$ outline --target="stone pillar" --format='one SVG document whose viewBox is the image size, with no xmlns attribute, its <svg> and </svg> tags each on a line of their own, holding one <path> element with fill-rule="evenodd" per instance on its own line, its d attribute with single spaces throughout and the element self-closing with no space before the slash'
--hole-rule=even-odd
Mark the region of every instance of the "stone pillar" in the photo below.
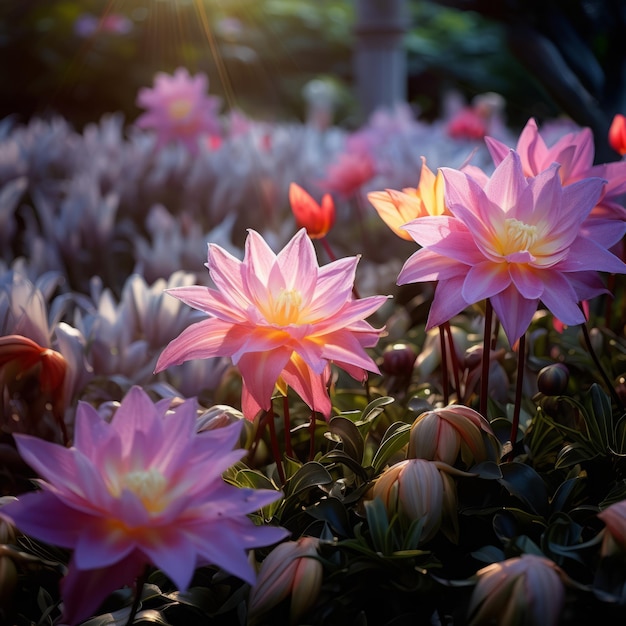
<svg viewBox="0 0 626 626">
<path fill-rule="evenodd" d="M 355 26 L 356 44 L 354 59 L 354 65 L 356 92 L 362 116 L 369 116 L 376 108 L 389 107 L 401 102 L 406 102 L 407 65 L 406 52 L 403 43 L 403 37 L 408 27 L 408 19 L 405 0 L 356 0 L 356 22 Z"/>
</svg>

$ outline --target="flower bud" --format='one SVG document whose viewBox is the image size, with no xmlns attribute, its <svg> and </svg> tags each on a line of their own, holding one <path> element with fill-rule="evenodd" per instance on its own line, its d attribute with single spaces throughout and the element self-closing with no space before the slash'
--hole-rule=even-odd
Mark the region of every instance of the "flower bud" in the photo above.
<svg viewBox="0 0 626 626">
<path fill-rule="evenodd" d="M 249 614 L 251 620 L 269 610 L 291 595 L 290 612 L 290 623 L 295 624 L 316 602 L 321 586 L 323 574 L 323 567 L 318 557 L 319 539 L 305 536 L 296 541 L 287 541 L 275 547 L 261 565 L 256 584 L 252 588 L 249 601 Z"/>
<path fill-rule="evenodd" d="M 289 190 L 289 200 L 298 228 L 305 228 L 310 238 L 313 239 L 325 237 L 334 224 L 335 220 L 335 209 L 334 202 L 330 194 L 325 194 L 319 204 L 301 187 L 295 183 L 291 183 Z"/>
<path fill-rule="evenodd" d="M 569 370 L 563 363 L 554 363 L 543 368 L 538 372 L 537 382 L 538 390 L 545 395 L 552 396 L 562 395 L 567 388 L 569 380 Z"/>
<path fill-rule="evenodd" d="M 452 541 L 456 540 L 457 528 L 457 504 L 456 487 L 452 478 L 448 475 L 448 471 L 455 472 L 454 468 L 445 466 L 445 464 L 421 459 L 407 459 L 386 469 L 376 481 L 370 493 L 372 498 L 380 498 L 385 506 L 389 519 L 397 513 L 410 520 L 424 520 L 421 541 L 425 542 L 433 538 L 445 522 L 444 532 Z"/>
<path fill-rule="evenodd" d="M 387 347 L 383 354 L 383 359 L 380 370 L 387 375 L 409 378 L 413 370 L 413 367 L 417 357 L 416 353 L 410 345 L 405 343 L 396 343 Z"/>
<path fill-rule="evenodd" d="M 621 114 L 616 114 L 609 129 L 608 138 L 610 146 L 622 156 L 626 154 L 626 117 Z"/>
<path fill-rule="evenodd" d="M 450 405 L 446 407 L 424 412 L 415 419 L 411 428 L 408 452 L 408 457 L 439 461 L 453 466 L 460 456 L 463 463 L 468 467 L 486 461 L 500 461 L 501 447 L 488 421 L 476 411 L 463 405 Z"/>
<path fill-rule="evenodd" d="M 471 597 L 469 609 L 469 622 L 471 626 L 493 625 L 498 626 L 555 626 L 559 623 L 565 595 L 563 582 L 564 574 L 554 562 L 545 557 L 526 554 L 500 562 L 491 564 L 477 572 L 478 582 Z"/>
<path fill-rule="evenodd" d="M 603 540 L 601 548 L 601 556 L 605 557 L 620 553 L 626 555 L 626 500 L 622 500 L 608 507 L 598 514 L 598 517 L 604 522 L 606 527 L 603 532 Z"/>
</svg>

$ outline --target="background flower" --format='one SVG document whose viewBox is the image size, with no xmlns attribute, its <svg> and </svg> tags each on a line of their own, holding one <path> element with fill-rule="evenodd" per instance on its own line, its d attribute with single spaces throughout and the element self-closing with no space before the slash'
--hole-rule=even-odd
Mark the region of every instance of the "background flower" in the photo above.
<svg viewBox="0 0 626 626">
<path fill-rule="evenodd" d="M 192 153 L 196 153 L 198 149 L 198 139 L 203 134 L 220 134 L 220 126 L 217 114 L 221 101 L 216 97 L 206 95 L 208 80 L 205 74 L 190 75 L 186 68 L 178 68 L 172 76 L 162 73 L 157 73 L 153 88 L 143 88 L 138 92 L 137 105 L 149 109 L 136 120 L 137 126 L 144 129 L 154 129 L 157 133 L 159 146 L 171 141 L 178 140 L 185 144 Z"/>
</svg>

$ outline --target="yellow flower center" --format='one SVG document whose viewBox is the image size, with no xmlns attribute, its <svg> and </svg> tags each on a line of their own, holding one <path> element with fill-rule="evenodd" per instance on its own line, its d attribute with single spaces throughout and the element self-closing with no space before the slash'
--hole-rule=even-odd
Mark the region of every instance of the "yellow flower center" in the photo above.
<svg viewBox="0 0 626 626">
<path fill-rule="evenodd" d="M 123 485 L 137 496 L 142 502 L 147 510 L 151 513 L 155 513 L 161 511 L 164 507 L 163 497 L 167 484 L 166 478 L 155 468 L 151 468 L 147 470 L 138 470 L 127 473 L 123 478 Z"/>
<path fill-rule="evenodd" d="M 297 324 L 300 314 L 300 309 L 302 302 L 302 297 L 299 291 L 295 289 L 287 289 L 281 288 L 278 297 L 274 298 L 273 315 L 273 321 L 277 324 L 282 325 Z"/>
<path fill-rule="evenodd" d="M 514 218 L 505 219 L 506 238 L 503 253 L 506 254 L 530 250 L 537 240 L 537 227 L 533 225 L 527 224 Z"/>
<path fill-rule="evenodd" d="M 179 121 L 187 117 L 191 111 L 192 107 L 192 102 L 188 99 L 177 99 L 168 105 L 168 112 L 171 119 Z"/>
</svg>

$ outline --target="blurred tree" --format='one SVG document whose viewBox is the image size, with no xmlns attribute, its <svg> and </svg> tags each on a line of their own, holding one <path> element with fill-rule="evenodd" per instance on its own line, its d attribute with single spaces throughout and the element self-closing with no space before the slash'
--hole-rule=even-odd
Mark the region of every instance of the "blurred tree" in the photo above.
<svg viewBox="0 0 626 626">
<path fill-rule="evenodd" d="M 596 144 L 596 160 L 601 161 L 614 160 L 618 155 L 608 147 L 608 129 L 615 113 L 626 111 L 626 2 L 622 0 L 503 0 L 496 2 L 489 0 L 434 0 L 440 4 L 479 13 L 503 25 L 508 47 L 527 70 L 532 80 L 537 81 L 556 106 L 580 125 L 590 127 L 594 132 Z"/>
</svg>

